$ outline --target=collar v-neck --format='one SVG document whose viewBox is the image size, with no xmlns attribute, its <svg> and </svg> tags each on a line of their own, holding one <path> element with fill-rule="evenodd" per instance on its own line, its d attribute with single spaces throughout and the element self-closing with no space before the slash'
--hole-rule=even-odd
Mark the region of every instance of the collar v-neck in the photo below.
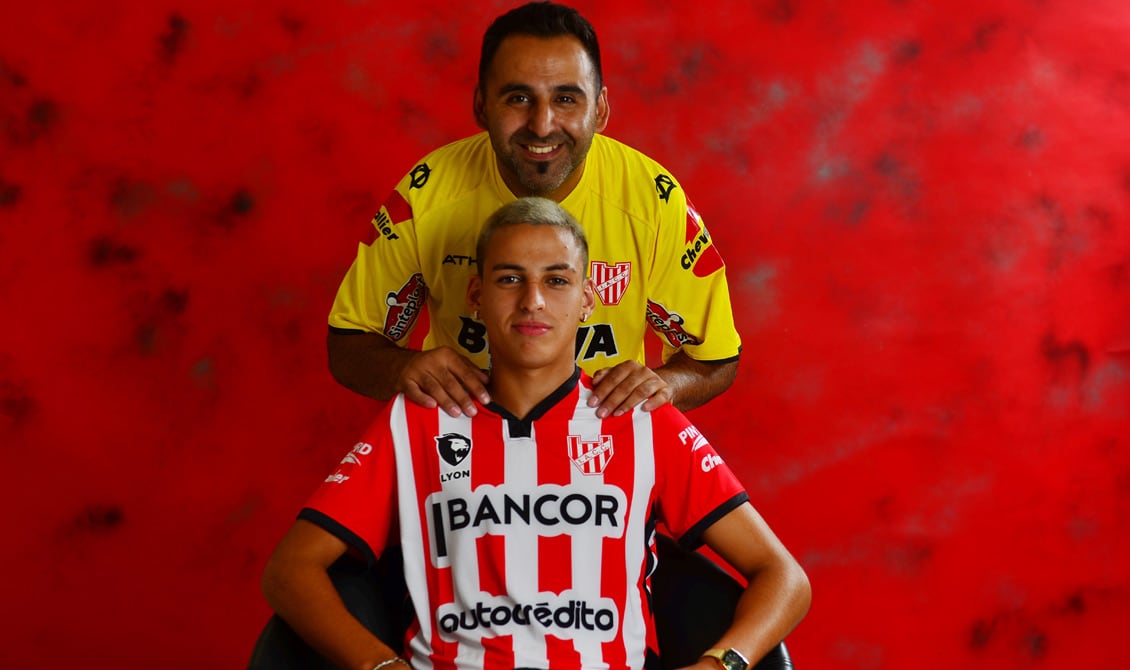
<svg viewBox="0 0 1130 670">
<path fill-rule="evenodd" d="M 521 418 L 517 417 L 504 407 L 492 401 L 484 407 L 506 420 L 510 437 L 532 437 L 532 423 L 543 416 L 576 388 L 581 374 L 580 368 L 575 366 L 573 374 L 555 390 L 543 399 L 528 412 L 526 416 Z"/>
</svg>

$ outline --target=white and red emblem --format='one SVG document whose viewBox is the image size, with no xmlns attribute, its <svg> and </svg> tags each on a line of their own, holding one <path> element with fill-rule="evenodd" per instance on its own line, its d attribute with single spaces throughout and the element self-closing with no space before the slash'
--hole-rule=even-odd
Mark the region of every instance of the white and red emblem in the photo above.
<svg viewBox="0 0 1130 670">
<path fill-rule="evenodd" d="M 672 347 L 678 348 L 687 345 L 696 345 L 701 344 L 701 340 L 687 331 L 684 327 L 685 322 L 683 317 L 679 314 L 668 310 L 661 304 L 648 299 L 646 317 L 653 330 L 665 337 Z"/>
<path fill-rule="evenodd" d="M 602 304 L 606 306 L 611 306 L 619 304 L 630 282 L 631 274 L 631 262 L 624 262 L 609 264 L 602 261 L 591 261 L 590 266 L 590 275 L 594 283 L 596 292 Z"/>
<path fill-rule="evenodd" d="M 390 292 L 386 295 L 386 304 L 388 308 L 384 326 L 384 334 L 395 342 L 404 338 L 411 330 L 424 306 L 427 295 L 427 287 L 423 280 L 422 274 L 416 272 L 398 291 Z"/>
<path fill-rule="evenodd" d="M 568 447 L 570 458 L 582 473 L 586 475 L 602 474 L 614 454 L 612 435 L 602 435 L 596 440 L 583 440 L 579 435 L 568 435 Z"/>
</svg>

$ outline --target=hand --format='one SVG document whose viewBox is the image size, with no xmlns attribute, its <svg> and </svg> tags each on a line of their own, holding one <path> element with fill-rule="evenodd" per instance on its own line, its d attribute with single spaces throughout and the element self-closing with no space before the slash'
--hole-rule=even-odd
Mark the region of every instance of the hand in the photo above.
<svg viewBox="0 0 1130 670">
<path fill-rule="evenodd" d="M 441 407 L 449 416 L 456 417 L 461 415 L 474 416 L 477 412 L 472 396 L 483 404 L 490 403 L 490 396 L 485 387 L 489 377 L 466 358 L 449 347 L 440 348 L 418 353 L 401 369 L 397 379 L 396 390 L 403 393 L 408 400 L 427 408 Z"/>
<path fill-rule="evenodd" d="M 626 361 L 613 367 L 599 370 L 593 375 L 593 396 L 588 403 L 590 407 L 599 407 L 597 414 L 598 418 L 604 418 L 610 415 L 619 416 L 646 399 L 642 407 L 643 411 L 651 411 L 671 401 L 673 394 L 671 386 L 654 371 L 635 361 Z"/>
</svg>

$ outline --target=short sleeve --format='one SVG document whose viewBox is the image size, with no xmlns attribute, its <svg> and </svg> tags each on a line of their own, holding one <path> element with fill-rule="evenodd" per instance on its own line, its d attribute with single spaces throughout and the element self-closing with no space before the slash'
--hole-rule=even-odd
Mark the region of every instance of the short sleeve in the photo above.
<svg viewBox="0 0 1130 670">
<path fill-rule="evenodd" d="M 678 184 L 665 174 L 656 178 L 661 200 L 665 198 L 653 272 L 653 283 L 649 290 L 647 305 L 647 322 L 664 343 L 664 361 L 677 349 L 682 349 L 692 358 L 700 361 L 723 362 L 736 359 L 740 355 L 741 343 L 734 321 L 724 262 L 700 215 Z"/>
<path fill-rule="evenodd" d="M 371 565 L 387 546 L 390 534 L 396 523 L 396 478 L 395 455 L 389 425 L 389 408 L 385 409 L 361 440 L 352 447 L 339 464 L 308 500 L 298 517 L 315 523 L 361 553 Z"/>
<path fill-rule="evenodd" d="M 357 255 L 339 287 L 329 318 L 330 329 L 342 331 L 359 331 L 380 333 L 399 344 L 412 332 L 426 304 L 428 292 L 418 255 L 418 247 L 412 208 L 404 195 L 411 184 L 409 175 L 399 184 L 372 219 L 372 240 L 358 244 Z"/>
<path fill-rule="evenodd" d="M 682 545 L 693 548 L 701 544 L 701 534 L 721 517 L 748 500 L 748 496 L 740 482 L 707 439 L 683 414 L 670 405 L 666 405 L 652 412 L 653 432 L 656 453 L 657 497 L 660 517 Z"/>
</svg>

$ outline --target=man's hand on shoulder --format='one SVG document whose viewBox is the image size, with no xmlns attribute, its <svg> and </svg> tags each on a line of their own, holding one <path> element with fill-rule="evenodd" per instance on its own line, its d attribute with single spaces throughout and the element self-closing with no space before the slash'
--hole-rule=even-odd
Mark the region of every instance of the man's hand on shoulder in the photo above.
<svg viewBox="0 0 1130 670">
<path fill-rule="evenodd" d="M 461 415 L 474 416 L 477 412 L 473 398 L 484 404 L 491 402 L 485 386 L 489 379 L 485 373 L 476 367 L 466 358 L 449 347 L 440 347 L 429 351 L 415 352 L 397 373 L 396 389 L 412 402 L 428 408 L 440 407 L 453 418 Z"/>
<path fill-rule="evenodd" d="M 724 391 L 732 384 L 737 371 L 737 359 L 720 363 L 695 361 L 681 351 L 673 354 L 664 365 L 652 370 L 634 361 L 627 361 L 612 367 L 599 370 L 593 375 L 594 391 L 589 407 L 599 407 L 597 414 L 600 418 L 622 414 L 644 400 L 643 411 L 652 411 L 669 402 L 681 411 L 688 411 L 704 404 Z"/>
<path fill-rule="evenodd" d="M 491 401 L 485 386 L 489 378 L 468 359 L 449 347 L 442 347 L 426 352 L 402 348 L 380 334 L 355 332 L 344 333 L 332 331 L 326 336 L 330 371 L 338 383 L 358 393 L 385 402 L 401 391 L 412 402 L 430 408 L 441 407 L 451 416 L 474 415 L 476 411 L 472 396 L 484 404 Z"/>
<path fill-rule="evenodd" d="M 597 416 L 603 418 L 611 415 L 619 416 L 646 399 L 642 409 L 646 411 L 651 411 L 671 401 L 673 396 L 673 390 L 669 384 L 654 371 L 635 361 L 625 361 L 613 367 L 599 370 L 593 375 L 593 396 L 589 402 L 589 407 L 598 407 Z"/>
</svg>

